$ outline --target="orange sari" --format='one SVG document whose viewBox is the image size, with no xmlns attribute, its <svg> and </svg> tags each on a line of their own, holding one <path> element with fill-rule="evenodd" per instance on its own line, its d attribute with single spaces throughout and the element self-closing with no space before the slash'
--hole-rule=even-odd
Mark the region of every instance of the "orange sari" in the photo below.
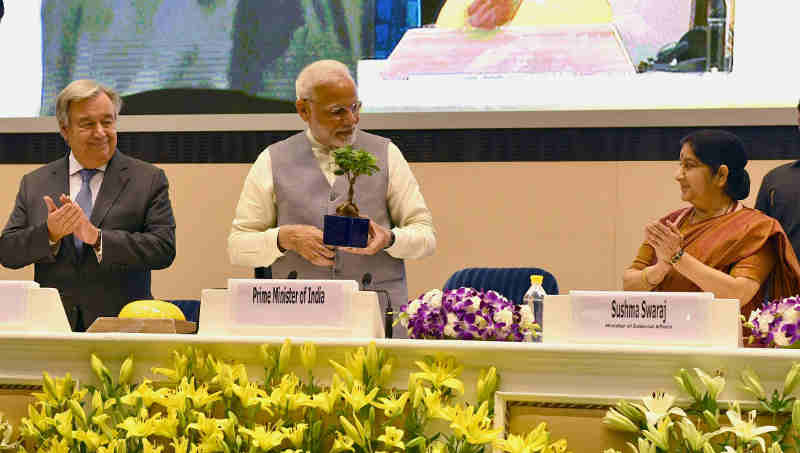
<svg viewBox="0 0 800 453">
<path fill-rule="evenodd" d="M 746 318 L 753 309 L 761 306 L 765 294 L 769 294 L 772 299 L 793 296 L 800 292 L 800 264 L 786 235 L 778 221 L 756 210 L 748 208 L 742 208 L 732 212 L 691 225 L 682 225 L 681 230 L 684 236 L 684 251 L 708 266 L 729 274 L 737 263 L 761 251 L 763 247 L 771 245 L 775 252 L 776 263 L 769 278 L 761 282 L 761 287 L 754 297 L 741 307 L 741 312 Z M 653 291 L 703 291 L 696 284 L 672 268 L 664 279 Z M 645 243 L 632 267 L 638 269 L 654 264 L 656 260 L 655 253 L 651 246 Z M 673 212 L 661 219 L 662 222 L 684 221 L 692 208 L 688 207 Z"/>
</svg>

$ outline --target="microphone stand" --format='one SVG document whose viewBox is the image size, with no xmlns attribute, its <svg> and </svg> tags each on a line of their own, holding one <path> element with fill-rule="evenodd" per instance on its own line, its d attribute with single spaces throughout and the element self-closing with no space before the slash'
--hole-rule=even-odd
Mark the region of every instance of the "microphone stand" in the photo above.
<svg viewBox="0 0 800 453">
<path fill-rule="evenodd" d="M 386 309 L 384 313 L 384 330 L 385 338 L 393 339 L 393 319 L 394 313 L 389 293 L 387 290 L 380 288 L 371 288 L 372 276 L 368 271 L 362 278 L 362 289 L 368 289 L 382 295 L 384 295 L 387 303 Z"/>
</svg>

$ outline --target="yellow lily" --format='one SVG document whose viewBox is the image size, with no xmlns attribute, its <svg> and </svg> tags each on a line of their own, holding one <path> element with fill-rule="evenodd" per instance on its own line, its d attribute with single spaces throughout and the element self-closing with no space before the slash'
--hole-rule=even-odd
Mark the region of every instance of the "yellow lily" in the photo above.
<svg viewBox="0 0 800 453">
<path fill-rule="evenodd" d="M 173 448 L 175 453 L 189 453 L 189 439 L 186 437 L 180 436 L 182 437 L 175 438 L 170 444 Z"/>
<path fill-rule="evenodd" d="M 181 394 L 192 401 L 194 408 L 202 409 L 221 399 L 221 390 L 212 394 L 208 394 L 208 385 L 204 384 L 196 388 L 194 376 L 189 380 L 183 378 L 178 387 L 178 394 Z"/>
<path fill-rule="evenodd" d="M 345 399 L 351 406 L 356 413 L 363 407 L 371 403 L 374 399 L 380 389 L 377 387 L 373 388 L 369 393 L 365 393 L 364 385 L 360 382 L 356 381 L 350 390 L 343 390 L 342 394 Z"/>
<path fill-rule="evenodd" d="M 716 376 L 712 377 L 699 368 L 695 368 L 694 370 L 705 387 L 709 396 L 713 399 L 716 400 L 719 395 L 723 390 L 726 383 L 721 371 L 714 372 Z"/>
<path fill-rule="evenodd" d="M 211 434 L 201 437 L 201 441 L 197 447 L 197 451 L 200 453 L 207 453 L 226 452 L 226 448 L 224 444 L 224 438 L 222 432 Z"/>
<path fill-rule="evenodd" d="M 680 429 L 684 439 L 687 441 L 692 451 L 700 451 L 707 447 L 704 447 L 709 444 L 709 439 L 717 433 L 711 433 L 705 434 L 698 430 L 692 421 L 687 416 L 678 421 L 677 425 Z"/>
<path fill-rule="evenodd" d="M 168 438 L 173 438 L 177 436 L 177 430 L 179 422 L 177 409 L 173 408 L 169 408 L 167 418 L 158 417 L 153 419 L 152 423 L 154 435 L 161 436 Z"/>
<path fill-rule="evenodd" d="M 265 369 L 269 370 L 273 369 L 276 365 L 278 361 L 278 356 L 276 350 L 270 346 L 266 344 L 259 345 L 259 351 L 262 361 L 263 365 Z"/>
<path fill-rule="evenodd" d="M 144 438 L 143 441 L 143 452 L 146 453 L 160 453 L 164 449 L 163 445 L 156 446 L 156 445 L 149 442 L 148 439 Z"/>
<path fill-rule="evenodd" d="M 378 441 L 384 443 L 387 447 L 400 449 L 401 450 L 405 450 L 405 445 L 402 440 L 404 435 L 404 431 L 388 424 L 385 428 L 384 434 L 378 436 Z"/>
<path fill-rule="evenodd" d="M 492 399 L 498 387 L 499 381 L 496 368 L 492 366 L 486 369 L 481 369 L 477 384 L 477 398 L 479 403 L 486 401 L 490 401 L 490 406 L 493 402 Z"/>
<path fill-rule="evenodd" d="M 428 358 L 425 362 L 421 361 L 415 361 L 415 364 L 423 371 L 414 373 L 416 379 L 430 382 L 435 389 L 448 388 L 453 390 L 460 394 L 464 393 L 463 383 L 458 378 L 463 368 L 462 366 L 456 364 L 455 360 L 452 356 L 447 358 L 441 357 L 434 359 Z"/>
<path fill-rule="evenodd" d="M 388 358 L 383 364 L 380 371 L 379 378 L 379 385 L 383 386 L 387 385 L 391 381 L 391 377 L 393 372 L 394 362 L 394 358 Z"/>
<path fill-rule="evenodd" d="M 777 442 L 773 442 L 773 443 L 766 451 L 766 453 L 783 453 L 783 451 L 779 443 Z"/>
<path fill-rule="evenodd" d="M 106 383 L 111 384 L 111 377 L 110 373 L 108 369 L 103 363 L 95 354 L 91 354 L 90 361 L 91 368 L 94 373 L 98 379 L 102 383 Z"/>
<path fill-rule="evenodd" d="M 657 447 L 665 451 L 669 451 L 669 431 L 673 424 L 669 417 L 664 417 L 659 421 L 657 425 L 649 425 L 647 430 L 642 431 L 642 435 L 646 437 L 650 441 Z"/>
<path fill-rule="evenodd" d="M 246 408 L 260 403 L 267 396 L 265 391 L 259 388 L 255 383 L 249 382 L 243 385 L 236 384 L 232 384 L 233 393 L 238 397 L 243 407 Z"/>
<path fill-rule="evenodd" d="M 279 357 L 278 366 L 279 373 L 283 374 L 287 372 L 290 363 L 291 357 L 291 341 L 287 338 L 282 345 L 280 349 Z"/>
<path fill-rule="evenodd" d="M 702 397 L 697 390 L 695 385 L 691 377 L 686 369 L 681 368 L 678 375 L 674 376 L 674 378 L 678 386 L 686 393 L 695 400 L 701 399 Z"/>
<path fill-rule="evenodd" d="M 111 418 L 110 414 L 102 413 L 104 414 L 99 414 L 92 417 L 92 421 L 104 434 L 108 439 L 117 439 L 117 430 L 109 426 L 108 427 L 108 422 Z"/>
<path fill-rule="evenodd" d="M 470 406 L 458 407 L 450 425 L 456 435 L 464 438 L 471 444 L 477 445 L 489 443 L 497 440 L 497 436 L 502 432 L 502 428 L 494 429 L 490 429 L 491 421 L 487 416 L 488 412 L 488 403 L 484 402 L 477 411 L 473 413 L 474 407 Z"/>
<path fill-rule="evenodd" d="M 77 430 L 72 433 L 72 438 L 85 444 L 87 451 L 92 452 L 96 451 L 100 446 L 108 443 L 108 438 L 94 431 L 90 430 L 82 431 L 84 430 Z"/>
<path fill-rule="evenodd" d="M 336 402 L 337 398 L 331 395 L 330 391 L 323 391 L 310 396 L 307 400 L 302 402 L 301 406 L 315 408 L 322 410 L 325 414 L 330 414 Z"/>
<path fill-rule="evenodd" d="M 306 371 L 311 372 L 316 364 L 317 353 L 316 349 L 316 345 L 312 342 L 307 342 L 302 345 L 300 349 L 300 353 L 301 361 L 302 365 Z"/>
<path fill-rule="evenodd" d="M 500 450 L 511 453 L 531 453 L 538 452 L 544 448 L 549 441 L 549 435 L 546 423 L 542 422 L 536 428 L 531 430 L 525 437 L 514 434 L 510 434 L 507 439 L 499 439 L 493 444 Z"/>
<path fill-rule="evenodd" d="M 346 451 L 354 452 L 353 446 L 354 440 L 349 436 L 337 431 L 336 436 L 337 436 L 332 446 L 330 453 L 338 453 Z"/>
<path fill-rule="evenodd" d="M 136 406 L 138 398 L 141 398 L 144 407 L 149 408 L 154 403 L 163 404 L 168 398 L 170 391 L 168 388 L 164 388 L 154 391 L 151 387 L 151 381 L 144 379 L 142 383 L 132 392 L 120 398 L 121 403 L 131 406 Z"/>
<path fill-rule="evenodd" d="M 67 406 L 72 413 L 77 424 L 81 429 L 87 429 L 87 419 L 86 414 L 79 402 L 70 398 L 67 402 Z"/>
<path fill-rule="evenodd" d="M 372 402 L 371 404 L 375 407 L 383 410 L 386 417 L 392 418 L 403 413 L 407 401 L 409 397 L 409 392 L 405 392 L 397 398 L 395 393 L 392 393 L 389 398 L 385 397 L 378 398 L 378 402 Z"/>
<path fill-rule="evenodd" d="M 252 430 L 240 427 L 239 432 L 248 435 L 252 440 L 254 447 L 265 450 L 269 450 L 280 445 L 286 436 L 277 428 L 266 429 L 268 428 L 262 425 L 258 425 Z"/>
<path fill-rule="evenodd" d="M 792 366 L 790 370 L 787 374 L 785 378 L 783 390 L 783 395 L 786 396 L 790 395 L 794 390 L 800 381 L 800 362 L 793 362 Z"/>
<path fill-rule="evenodd" d="M 128 417 L 115 427 L 120 428 L 127 431 L 126 438 L 135 437 L 149 437 L 154 431 L 153 422 L 154 418 L 146 418 L 146 414 L 141 414 L 137 417 Z M 156 415 L 160 417 L 160 414 Z"/>
<path fill-rule="evenodd" d="M 284 436 L 284 438 L 289 440 L 292 445 L 296 448 L 300 448 L 302 446 L 305 432 L 306 432 L 308 425 L 304 423 L 300 423 L 292 427 L 282 427 L 281 430 Z"/>
<path fill-rule="evenodd" d="M 56 442 L 54 438 L 49 439 L 49 448 L 42 450 L 48 453 L 70 453 L 70 445 L 71 441 L 66 438 L 62 438 L 60 441 Z"/>
<path fill-rule="evenodd" d="M 71 440 L 72 438 L 72 428 L 73 414 L 69 409 L 60 413 L 56 414 L 53 418 L 55 422 L 55 426 L 58 433 L 66 439 Z"/>
<path fill-rule="evenodd" d="M 566 439 L 561 439 L 557 441 L 546 446 L 542 451 L 542 453 L 563 453 L 567 452 L 568 445 Z"/>
<path fill-rule="evenodd" d="M 760 400 L 764 400 L 766 397 L 765 391 L 756 372 L 748 366 L 740 372 L 740 388 L 750 393 Z"/>
<path fill-rule="evenodd" d="M 105 445 L 98 447 L 97 453 L 124 453 L 127 451 L 125 445 L 125 440 L 113 439 Z"/>
<path fill-rule="evenodd" d="M 657 453 L 657 449 L 654 443 L 641 437 L 637 439 L 637 445 L 634 445 L 628 441 L 627 444 L 633 451 L 633 453 Z"/>
<path fill-rule="evenodd" d="M 602 423 L 612 430 L 635 433 L 639 432 L 639 427 L 627 417 L 618 411 L 617 409 L 611 408 L 606 413 L 602 420 Z"/>
<path fill-rule="evenodd" d="M 119 383 L 124 385 L 129 383 L 134 371 L 134 366 L 133 357 L 129 355 L 122 364 L 120 368 Z"/>
<path fill-rule="evenodd" d="M 443 410 L 442 396 L 440 391 L 434 391 L 427 388 L 419 387 L 419 392 L 423 395 L 422 399 L 425 405 L 426 411 L 428 417 L 446 419 L 444 420 L 452 421 L 452 417 L 448 416 L 447 412 Z"/>
<path fill-rule="evenodd" d="M 357 418 L 354 413 L 354 423 L 350 423 L 343 415 L 339 417 L 340 422 L 346 433 L 354 442 L 363 448 L 366 448 L 366 442 L 367 436 L 365 435 L 365 431 L 364 427 Z"/>
</svg>

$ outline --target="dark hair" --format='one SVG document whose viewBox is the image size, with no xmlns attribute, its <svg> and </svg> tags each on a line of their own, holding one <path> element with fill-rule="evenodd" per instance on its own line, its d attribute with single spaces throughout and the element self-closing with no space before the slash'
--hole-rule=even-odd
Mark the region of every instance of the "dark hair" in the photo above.
<svg viewBox="0 0 800 453">
<path fill-rule="evenodd" d="M 744 144 L 740 138 L 729 132 L 721 130 L 701 130 L 692 133 L 681 139 L 681 146 L 688 143 L 699 160 L 710 167 L 713 175 L 717 173 L 721 165 L 726 165 L 729 171 L 725 188 L 725 193 L 735 200 L 741 200 L 749 196 L 750 186 L 750 180 L 748 172 L 744 168 L 748 161 Z"/>
</svg>

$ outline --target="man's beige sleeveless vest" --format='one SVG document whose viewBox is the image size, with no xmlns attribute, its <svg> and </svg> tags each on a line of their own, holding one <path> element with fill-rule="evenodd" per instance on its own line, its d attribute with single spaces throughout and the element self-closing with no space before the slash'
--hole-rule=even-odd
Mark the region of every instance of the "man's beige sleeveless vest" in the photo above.
<svg viewBox="0 0 800 453">
<path fill-rule="evenodd" d="M 277 225 L 304 224 L 323 228 L 323 215 L 334 214 L 336 207 L 347 199 L 348 184 L 344 176 L 338 176 L 331 187 L 313 154 L 311 144 L 304 131 L 270 146 L 270 153 L 277 208 Z M 372 287 L 385 289 L 391 296 L 391 301 L 395 310 L 408 301 L 406 275 L 403 261 L 392 257 L 383 251 L 371 256 L 358 255 L 337 251 L 334 269 L 313 265 L 293 251 L 287 251 L 285 256 L 275 261 L 272 266 L 273 278 L 286 278 L 291 271 L 296 271 L 299 279 L 346 279 L 360 282 L 367 271 L 372 275 Z M 354 201 L 361 213 L 386 228 L 393 228 L 387 206 L 388 171 L 387 156 L 388 139 L 358 130 L 353 148 L 362 148 L 374 154 L 380 171 L 370 176 L 362 175 L 356 180 Z M 406 337 L 398 324 L 395 328 L 395 337 Z M 386 310 L 385 296 L 378 296 L 381 301 L 381 314 Z"/>
</svg>

